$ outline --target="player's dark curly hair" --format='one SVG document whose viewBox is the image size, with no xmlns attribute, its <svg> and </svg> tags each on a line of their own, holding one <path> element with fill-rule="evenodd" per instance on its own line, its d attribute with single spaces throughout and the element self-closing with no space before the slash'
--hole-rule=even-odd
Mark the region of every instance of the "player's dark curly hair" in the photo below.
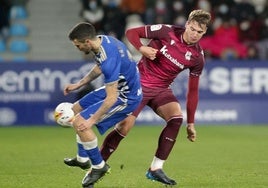
<svg viewBox="0 0 268 188">
<path fill-rule="evenodd" d="M 198 10 L 194 10 L 190 13 L 188 18 L 188 22 L 195 21 L 200 25 L 204 25 L 203 24 L 207 26 L 209 25 L 211 18 L 211 14 L 209 12 L 199 9 Z"/>
<path fill-rule="evenodd" d="M 77 40 L 80 42 L 84 42 L 87 39 L 92 39 L 96 38 L 96 32 L 95 28 L 92 24 L 85 22 L 81 22 L 76 25 L 70 30 L 69 35 L 68 35 L 70 40 L 72 41 L 76 39 Z"/>
</svg>

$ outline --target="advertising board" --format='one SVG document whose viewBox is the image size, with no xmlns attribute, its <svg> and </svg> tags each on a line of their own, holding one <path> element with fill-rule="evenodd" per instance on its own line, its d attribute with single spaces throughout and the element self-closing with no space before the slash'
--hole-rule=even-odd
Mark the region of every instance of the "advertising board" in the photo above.
<svg viewBox="0 0 268 188">
<path fill-rule="evenodd" d="M 90 69 L 94 63 L 76 62 L 30 62 L 28 63 L 4 63 L 0 64 L 0 126 L 23 125 L 50 125 L 55 124 L 53 117 L 53 109 L 61 102 L 74 102 L 80 97 L 79 92 L 75 92 L 67 96 L 63 96 L 63 88 L 68 83 L 74 83 L 84 76 Z M 212 61 L 207 63 L 201 77 L 199 95 L 200 100 L 196 114 L 196 124 L 268 124 L 268 62 L 253 62 L 251 61 L 223 62 Z M 184 116 L 186 116 L 185 105 L 188 80 L 188 71 L 185 71 L 178 76 L 172 85 L 173 90 L 180 102 L 183 110 Z M 153 113 L 150 109 L 146 107 L 137 119 L 137 124 L 159 124 L 163 121 Z M 99 78 L 91 84 L 96 88 L 102 85 L 103 79 Z"/>
</svg>

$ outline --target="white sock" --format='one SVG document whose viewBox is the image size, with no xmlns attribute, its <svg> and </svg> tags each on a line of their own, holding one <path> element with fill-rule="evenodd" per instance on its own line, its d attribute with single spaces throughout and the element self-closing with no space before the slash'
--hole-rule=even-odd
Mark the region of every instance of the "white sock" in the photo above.
<svg viewBox="0 0 268 188">
<path fill-rule="evenodd" d="M 96 169 L 100 169 L 104 167 L 105 163 L 105 161 L 103 159 L 102 162 L 100 164 L 96 165 L 92 165 L 92 168 Z"/>
<path fill-rule="evenodd" d="M 77 157 L 77 161 L 82 162 L 83 163 L 88 161 L 90 159 L 87 157 L 82 157 L 78 155 L 75 157 Z"/>
<path fill-rule="evenodd" d="M 164 165 L 165 160 L 162 160 L 154 156 L 152 163 L 151 164 L 151 168 L 150 166 L 151 170 L 153 170 L 162 169 L 163 167 L 163 163 Z"/>
</svg>

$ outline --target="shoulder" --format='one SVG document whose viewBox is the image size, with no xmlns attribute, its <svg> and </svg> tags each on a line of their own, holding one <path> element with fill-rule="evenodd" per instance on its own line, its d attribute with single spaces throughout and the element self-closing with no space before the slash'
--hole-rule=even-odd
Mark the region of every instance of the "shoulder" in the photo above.
<svg viewBox="0 0 268 188">
<path fill-rule="evenodd" d="M 185 30 L 185 28 L 181 26 L 175 25 L 169 25 L 170 29 L 174 34 L 175 32 L 175 34 L 177 37 L 181 35 Z"/>
<path fill-rule="evenodd" d="M 161 30 L 172 30 L 172 26 L 167 24 L 156 24 L 152 25 L 147 25 L 147 30 L 151 31 L 152 32 L 158 31 Z"/>
<path fill-rule="evenodd" d="M 115 38 L 111 36 L 107 35 L 99 35 L 99 36 L 101 39 L 102 40 L 101 44 L 104 45 L 113 45 L 115 42 Z"/>
<path fill-rule="evenodd" d="M 159 38 L 169 38 L 170 36 L 171 35 L 175 35 L 177 38 L 181 33 L 182 32 L 177 29 L 179 28 L 173 25 L 163 24 L 157 24 L 155 25 L 148 25 L 146 30 L 147 34 L 147 36 L 154 38 L 154 37 Z"/>
<path fill-rule="evenodd" d="M 173 34 L 177 37 L 181 35 L 185 30 L 185 28 L 181 26 L 174 25 L 164 24 L 159 24 L 157 25 L 152 25 L 150 29 L 152 31 L 162 30 L 161 31 L 161 32 L 166 33 L 175 33 Z"/>
<path fill-rule="evenodd" d="M 102 53 L 106 53 L 107 55 L 110 54 L 108 55 L 116 54 L 118 52 L 117 43 L 117 39 L 114 38 L 114 37 L 106 35 L 103 35 L 101 36 L 102 40 L 101 45 Z"/>
<path fill-rule="evenodd" d="M 194 46 L 197 53 L 203 60 L 204 58 L 204 52 L 202 48 L 199 43 L 196 43 L 195 46 Z"/>
</svg>

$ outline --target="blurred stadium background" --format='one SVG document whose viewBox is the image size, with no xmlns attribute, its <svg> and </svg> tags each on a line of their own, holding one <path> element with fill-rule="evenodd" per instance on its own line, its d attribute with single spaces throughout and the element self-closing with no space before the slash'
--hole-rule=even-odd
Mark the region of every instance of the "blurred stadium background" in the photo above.
<svg viewBox="0 0 268 188">
<path fill-rule="evenodd" d="M 207 64 L 203 74 L 200 89 L 200 100 L 196 124 L 227 125 L 237 124 L 242 125 L 252 125 L 267 124 L 268 118 L 266 110 L 268 106 L 268 2 L 264 0 L 226 0 L 222 1 L 196 0 L 81 0 L 59 0 L 55 1 L 49 0 L 0 0 L 0 122 L 0 126 L 25 125 L 54 125 L 52 111 L 59 102 L 66 101 L 73 102 L 86 92 L 102 84 L 102 79 L 97 80 L 88 87 L 67 97 L 63 96 L 62 89 L 67 82 L 73 82 L 82 77 L 89 69 L 92 64 L 91 56 L 85 56 L 76 50 L 69 41 L 67 35 L 72 26 L 80 21 L 88 21 L 95 25 L 99 33 L 110 34 L 126 42 L 136 59 L 140 57 L 133 47 L 128 44 L 124 37 L 124 32 L 126 28 L 147 24 L 167 23 L 180 25 L 184 24 L 187 15 L 193 9 L 201 8 L 211 12 L 213 19 L 206 36 L 200 43 L 204 47 Z M 173 85 L 175 92 L 183 106 L 185 102 L 187 71 L 184 75 L 180 75 Z M 145 109 L 138 119 L 138 124 L 160 124 L 161 120 L 154 115 L 150 110 Z"/>
<path fill-rule="evenodd" d="M 100 86 L 102 82 L 101 78 L 93 82 L 90 86 L 68 96 L 63 96 L 62 89 L 66 83 L 74 82 L 84 76 L 93 64 L 92 58 L 82 54 L 73 47 L 67 37 L 69 29 L 79 21 L 89 21 L 95 25 L 99 33 L 110 34 L 126 42 L 137 60 L 140 56 L 124 38 L 124 32 L 126 28 L 147 24 L 167 23 L 180 25 L 184 23 L 188 14 L 192 9 L 201 8 L 211 12 L 213 19 L 205 38 L 201 41 L 207 61 L 200 85 L 200 102 L 196 117 L 198 136 L 198 142 L 193 143 L 187 142 L 185 129 L 182 129 L 172 154 L 164 167 L 169 175 L 179 181 L 179 186 L 187 188 L 217 188 L 228 187 L 237 188 L 246 187 L 263 188 L 268 186 L 267 173 L 268 84 L 268 0 L 96 0 L 0 0 L 0 146 L 1 150 L 0 161 L 0 187 L 11 188 L 22 188 L 41 187 L 54 188 L 79 187 L 84 173 L 79 169 L 67 169 L 61 160 L 65 157 L 72 156 L 76 151 L 73 130 L 57 127 L 53 119 L 53 111 L 57 104 L 64 101 L 74 102 L 88 91 Z M 109 162 L 114 172 L 97 185 L 101 187 L 130 187 L 137 188 L 162 187 L 164 186 L 146 180 L 144 174 L 154 152 L 157 136 L 161 130 L 161 126 L 142 126 L 146 125 L 163 125 L 161 120 L 147 107 L 139 116 L 137 124 Z M 185 108 L 187 71 L 176 79 L 173 85 L 175 94 Z M 130 158 L 129 150 L 136 151 Z M 128 174 L 135 174 L 134 178 Z"/>
</svg>

